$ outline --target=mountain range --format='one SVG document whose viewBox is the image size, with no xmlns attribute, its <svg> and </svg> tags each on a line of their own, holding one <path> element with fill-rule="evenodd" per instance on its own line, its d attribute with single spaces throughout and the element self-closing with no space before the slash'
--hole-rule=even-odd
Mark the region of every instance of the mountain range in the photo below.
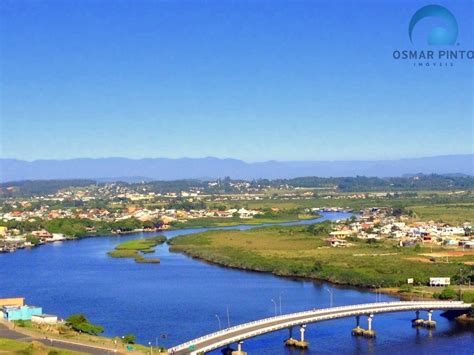
<svg viewBox="0 0 474 355">
<path fill-rule="evenodd" d="M 210 179 L 229 176 L 234 179 L 247 179 L 266 178 L 271 179 L 307 176 L 330 177 L 366 176 L 381 177 L 394 177 L 420 173 L 425 174 L 453 174 L 474 175 L 474 154 L 466 154 L 392 160 L 326 161 L 270 161 L 250 163 L 235 159 L 223 159 L 211 157 L 201 158 L 181 158 L 177 159 L 159 158 L 132 159 L 126 158 L 82 158 L 62 160 L 42 160 L 28 161 L 13 159 L 0 159 L 0 182 L 24 180 L 53 179 L 70 179 L 81 178 L 113 181 L 162 180 L 189 179 Z"/>
</svg>

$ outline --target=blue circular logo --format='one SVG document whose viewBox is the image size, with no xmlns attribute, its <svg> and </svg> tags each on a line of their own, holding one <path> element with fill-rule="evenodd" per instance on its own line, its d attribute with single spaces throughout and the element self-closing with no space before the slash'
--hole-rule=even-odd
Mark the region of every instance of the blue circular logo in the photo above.
<svg viewBox="0 0 474 355">
<path fill-rule="evenodd" d="M 427 17 L 435 17 L 441 19 L 444 23 L 443 27 L 438 26 L 433 28 L 428 35 L 428 45 L 455 45 L 458 35 L 458 25 L 455 17 L 449 10 L 442 6 L 436 5 L 430 5 L 423 7 L 416 12 L 411 19 L 409 26 L 409 37 L 413 44 L 412 34 L 414 28 L 418 22 Z"/>
</svg>

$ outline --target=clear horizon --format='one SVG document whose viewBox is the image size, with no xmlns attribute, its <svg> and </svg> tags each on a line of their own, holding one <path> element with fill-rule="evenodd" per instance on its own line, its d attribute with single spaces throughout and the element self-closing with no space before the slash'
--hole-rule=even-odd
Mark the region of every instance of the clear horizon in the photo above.
<svg viewBox="0 0 474 355">
<path fill-rule="evenodd" d="M 389 160 L 473 153 L 473 116 L 474 78 L 472 60 L 457 60 L 452 68 L 420 68 L 392 58 L 392 51 L 400 49 L 427 50 L 426 36 L 437 20 L 425 19 L 415 29 L 412 44 L 408 36 L 408 26 L 411 16 L 428 1 L 316 1 L 288 2 L 282 1 L 238 2 L 201 1 L 189 2 L 185 8 L 178 3 L 138 1 L 76 3 L 56 1 L 7 1 L 1 1 L 1 132 L 0 157 L 24 160 L 116 157 L 139 159 L 146 157 L 230 157 L 248 162 L 275 160 L 292 161 Z M 452 11 L 459 25 L 458 49 L 474 49 L 473 3 L 445 1 L 437 2 Z"/>
</svg>

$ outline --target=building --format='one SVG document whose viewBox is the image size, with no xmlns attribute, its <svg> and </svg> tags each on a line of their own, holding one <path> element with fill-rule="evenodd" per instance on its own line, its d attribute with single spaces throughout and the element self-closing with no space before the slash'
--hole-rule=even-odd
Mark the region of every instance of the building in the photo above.
<svg viewBox="0 0 474 355">
<path fill-rule="evenodd" d="M 6 306 L 13 306 L 20 307 L 24 306 L 24 300 L 26 300 L 22 297 L 17 297 L 15 298 L 4 298 L 0 299 L 0 308 Z"/>
<path fill-rule="evenodd" d="M 448 277 L 430 277 L 430 286 L 449 286 L 450 284 L 450 278 Z"/>
<path fill-rule="evenodd" d="M 54 315 L 42 314 L 38 314 L 40 315 L 32 315 L 31 319 L 32 323 L 40 324 L 44 324 L 53 325 L 58 323 L 58 317 Z"/>
<path fill-rule="evenodd" d="M 342 239 L 352 235 L 354 233 L 350 230 L 338 230 L 340 231 L 336 231 L 330 232 L 330 236 L 335 238 Z"/>
<path fill-rule="evenodd" d="M 334 238 L 328 238 L 326 243 L 332 247 L 346 247 L 352 245 L 346 241 L 346 240 Z"/>
<path fill-rule="evenodd" d="M 0 309 L 3 314 L 3 318 L 8 321 L 23 320 L 31 320 L 33 315 L 38 315 L 42 314 L 42 307 L 28 306 L 4 306 Z"/>
</svg>

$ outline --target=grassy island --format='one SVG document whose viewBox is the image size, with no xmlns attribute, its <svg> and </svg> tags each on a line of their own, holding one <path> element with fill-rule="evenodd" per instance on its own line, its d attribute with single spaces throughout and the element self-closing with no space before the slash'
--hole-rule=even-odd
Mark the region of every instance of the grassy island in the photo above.
<svg viewBox="0 0 474 355">
<path fill-rule="evenodd" d="M 202 233 L 177 237 L 170 239 L 171 251 L 180 252 L 212 263 L 235 268 L 272 273 L 276 275 L 295 277 L 303 277 L 324 280 L 334 283 L 366 287 L 396 287 L 405 284 L 408 278 L 414 278 L 416 284 L 426 284 L 430 277 L 437 276 L 456 277 L 460 269 L 471 270 L 474 259 L 474 251 L 460 252 L 438 246 L 399 247 L 397 240 L 389 239 L 372 243 L 354 238 L 348 238 L 351 246 L 342 248 L 327 246 L 328 228 L 324 228 L 325 222 L 307 226 L 294 226 L 288 227 L 276 226 L 243 231 L 210 231 Z M 445 256 L 450 254 L 448 263 Z"/>
<path fill-rule="evenodd" d="M 121 243 L 116 246 L 114 250 L 108 252 L 108 255 L 115 258 L 133 258 L 138 263 L 158 263 L 161 261 L 157 258 L 145 258 L 143 254 L 153 253 L 156 246 L 162 244 L 166 241 L 166 237 L 162 236 L 156 236 L 149 238 L 132 240 Z"/>
</svg>

